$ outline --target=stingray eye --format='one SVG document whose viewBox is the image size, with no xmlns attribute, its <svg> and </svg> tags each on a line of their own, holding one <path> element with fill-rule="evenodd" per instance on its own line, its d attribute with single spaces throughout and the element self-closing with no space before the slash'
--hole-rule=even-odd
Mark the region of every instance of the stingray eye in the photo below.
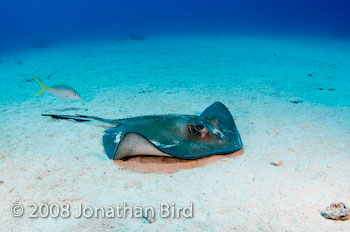
<svg viewBox="0 0 350 232">
<path fill-rule="evenodd" d="M 197 128 L 195 129 L 199 131 L 205 128 L 203 127 L 205 126 L 198 125 L 194 127 Z"/>
<path fill-rule="evenodd" d="M 188 125 L 187 128 L 190 134 L 192 135 L 196 135 L 198 132 L 195 127 L 194 125 Z"/>
</svg>

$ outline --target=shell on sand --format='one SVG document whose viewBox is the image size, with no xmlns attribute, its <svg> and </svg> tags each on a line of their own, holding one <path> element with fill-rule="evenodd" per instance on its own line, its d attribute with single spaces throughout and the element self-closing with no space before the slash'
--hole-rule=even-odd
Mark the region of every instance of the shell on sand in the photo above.
<svg viewBox="0 0 350 232">
<path fill-rule="evenodd" d="M 341 221 L 349 220 L 350 218 L 350 209 L 346 207 L 344 203 L 333 203 L 323 211 L 321 212 L 321 216 L 322 216 L 327 219 L 336 220 L 343 220 Z"/>
</svg>

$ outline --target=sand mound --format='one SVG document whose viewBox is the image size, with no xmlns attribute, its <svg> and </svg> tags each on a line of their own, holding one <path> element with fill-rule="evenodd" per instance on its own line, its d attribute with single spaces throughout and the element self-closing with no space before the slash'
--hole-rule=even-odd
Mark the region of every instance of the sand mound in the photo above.
<svg viewBox="0 0 350 232">
<path fill-rule="evenodd" d="M 237 156 L 242 155 L 244 151 L 242 150 L 226 155 L 217 155 L 195 160 L 186 160 L 174 158 L 162 157 L 143 156 L 135 157 L 129 159 L 125 161 L 121 160 L 116 160 L 115 163 L 120 166 L 124 168 L 135 172 L 148 173 L 174 173 L 186 169 L 191 169 L 208 165 L 209 164 L 225 158 L 233 158 Z"/>
</svg>

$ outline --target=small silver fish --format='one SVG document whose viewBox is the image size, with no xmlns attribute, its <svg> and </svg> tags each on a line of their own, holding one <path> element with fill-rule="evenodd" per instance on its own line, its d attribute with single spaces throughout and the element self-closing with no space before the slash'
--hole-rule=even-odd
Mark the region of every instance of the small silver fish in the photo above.
<svg viewBox="0 0 350 232">
<path fill-rule="evenodd" d="M 72 88 L 72 87 L 62 84 L 57 84 L 50 87 L 45 86 L 38 78 L 35 77 L 33 78 L 42 88 L 39 92 L 34 95 L 37 96 L 47 91 L 48 92 L 57 97 L 66 100 L 81 100 L 81 98 L 77 91 Z"/>
</svg>

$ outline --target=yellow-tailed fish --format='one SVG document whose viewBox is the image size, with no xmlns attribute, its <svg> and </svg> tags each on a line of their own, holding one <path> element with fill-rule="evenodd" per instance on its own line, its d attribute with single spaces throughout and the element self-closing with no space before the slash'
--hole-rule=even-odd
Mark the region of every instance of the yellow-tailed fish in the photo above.
<svg viewBox="0 0 350 232">
<path fill-rule="evenodd" d="M 45 86 L 38 78 L 34 77 L 33 79 L 40 85 L 42 89 L 37 93 L 34 95 L 37 96 L 47 91 L 48 92 L 57 97 L 66 100 L 81 100 L 81 98 L 77 91 L 72 88 L 72 87 L 62 84 L 57 84 L 50 87 Z"/>
</svg>

